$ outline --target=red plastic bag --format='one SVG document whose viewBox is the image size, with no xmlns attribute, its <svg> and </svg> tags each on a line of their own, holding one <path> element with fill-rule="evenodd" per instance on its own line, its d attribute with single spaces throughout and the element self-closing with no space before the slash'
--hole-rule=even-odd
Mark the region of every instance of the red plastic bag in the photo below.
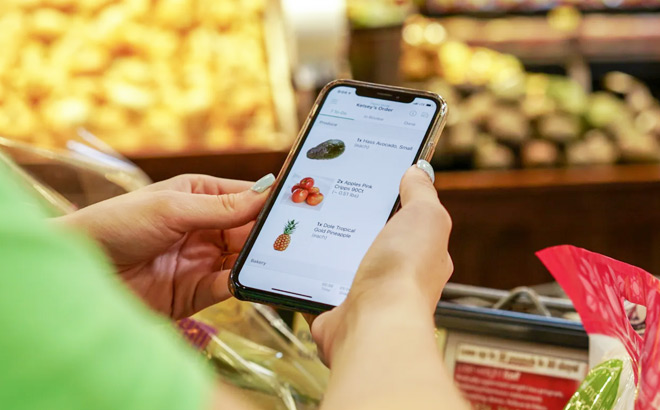
<svg viewBox="0 0 660 410">
<path fill-rule="evenodd" d="M 599 348 L 598 344 L 607 339 L 612 340 L 618 345 L 623 346 L 632 370 L 627 388 L 625 379 L 621 381 L 623 387 L 619 389 L 618 404 L 612 409 L 660 410 L 660 335 L 658 331 L 660 316 L 660 281 L 644 270 L 586 250 L 572 246 L 565 245 L 550 248 L 537 252 L 538 256 L 571 299 L 582 320 L 585 329 L 590 336 L 590 364 L 600 363 L 607 359 L 606 355 L 607 349 Z M 625 300 L 646 307 L 646 329 L 643 337 L 634 332 L 623 305 Z"/>
</svg>

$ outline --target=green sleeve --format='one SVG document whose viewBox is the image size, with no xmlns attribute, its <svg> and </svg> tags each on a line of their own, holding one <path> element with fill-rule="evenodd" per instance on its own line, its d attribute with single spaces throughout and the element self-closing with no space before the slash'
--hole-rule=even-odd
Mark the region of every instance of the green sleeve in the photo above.
<svg viewBox="0 0 660 410">
<path fill-rule="evenodd" d="M 0 409 L 67 409 L 101 409 L 201 409 L 210 407 L 213 373 L 176 333 L 168 322 L 152 313 L 120 283 L 98 248 L 85 238 L 58 231 L 48 226 L 32 198 L 20 189 L 4 170 L 0 171 Z"/>
</svg>

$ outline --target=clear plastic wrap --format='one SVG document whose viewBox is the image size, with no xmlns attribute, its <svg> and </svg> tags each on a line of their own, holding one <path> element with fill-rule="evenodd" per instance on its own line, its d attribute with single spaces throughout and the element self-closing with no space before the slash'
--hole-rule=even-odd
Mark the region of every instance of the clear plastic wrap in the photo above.
<svg viewBox="0 0 660 410">
<path fill-rule="evenodd" d="M 37 194 L 55 214 L 63 214 L 142 187 L 152 182 L 148 176 L 136 166 L 86 130 L 80 129 L 77 134 L 68 139 L 63 149 L 46 149 L 0 136 L 0 161 L 16 175 L 26 186 Z"/>
<path fill-rule="evenodd" d="M 205 354 L 214 366 L 223 380 L 242 389 L 255 403 L 267 408 L 290 410 L 304 410 L 317 408 L 327 385 L 329 370 L 320 362 L 315 353 L 305 346 L 274 311 L 267 307 L 231 299 L 220 304 L 210 307 L 191 318 L 180 321 L 179 326 L 194 345 Z"/>
</svg>

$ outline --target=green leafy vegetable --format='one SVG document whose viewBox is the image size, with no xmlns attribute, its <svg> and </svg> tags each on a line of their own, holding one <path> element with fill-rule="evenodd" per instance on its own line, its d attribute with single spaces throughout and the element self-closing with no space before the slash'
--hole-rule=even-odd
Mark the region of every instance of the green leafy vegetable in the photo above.
<svg viewBox="0 0 660 410">
<path fill-rule="evenodd" d="M 612 359 L 604 362 L 593 368 L 587 375 L 585 379 L 566 405 L 564 410 L 611 410 L 616 400 L 618 391 L 620 378 L 624 361 L 617 359 Z"/>
</svg>

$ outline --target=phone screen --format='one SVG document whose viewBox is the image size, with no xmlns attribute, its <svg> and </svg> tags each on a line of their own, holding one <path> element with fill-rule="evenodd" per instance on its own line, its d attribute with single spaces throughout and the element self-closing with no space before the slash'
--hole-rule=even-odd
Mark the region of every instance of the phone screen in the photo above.
<svg viewBox="0 0 660 410">
<path fill-rule="evenodd" d="M 268 213 L 240 269 L 238 280 L 242 286 L 336 307 L 345 299 L 362 258 L 390 216 L 397 201 L 401 177 L 416 159 L 439 107 L 435 100 L 417 97 L 406 103 L 358 95 L 356 88 L 342 85 L 331 89 L 319 109 L 300 148 Z"/>
</svg>

